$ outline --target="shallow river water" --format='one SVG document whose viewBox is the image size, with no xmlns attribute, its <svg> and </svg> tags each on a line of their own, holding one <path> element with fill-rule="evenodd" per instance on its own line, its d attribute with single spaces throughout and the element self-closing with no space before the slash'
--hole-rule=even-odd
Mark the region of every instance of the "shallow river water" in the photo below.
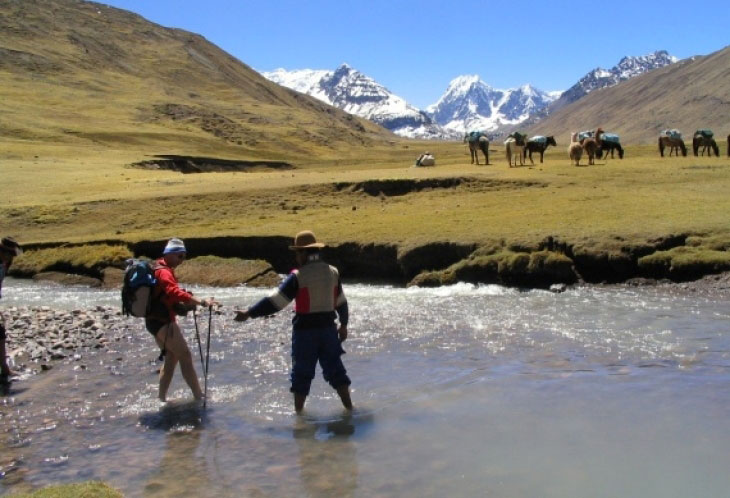
<svg viewBox="0 0 730 498">
<path fill-rule="evenodd" d="M 578 287 L 559 294 L 463 284 L 435 289 L 408 289 L 354 284 L 345 286 L 352 313 L 344 361 L 353 382 L 354 414 L 346 415 L 318 370 L 304 416 L 295 417 L 288 388 L 290 312 L 241 324 L 232 321 L 232 306 L 251 304 L 268 290 L 194 288 L 197 295 L 215 295 L 226 307 L 212 321 L 207 410 L 186 401 L 191 397 L 178 371 L 171 389 L 172 402 L 162 408 L 157 402 L 156 347 L 138 318 L 126 338 L 77 362 L 59 363 L 50 371 L 14 382 L 10 394 L 0 398 L 1 493 L 21 491 L 52 483 L 95 479 L 107 481 L 128 496 L 373 497 L 671 497 L 678 496 L 726 497 L 730 488 L 730 301 L 663 287 Z M 60 287 L 8 279 L 0 306 L 43 304 L 60 310 L 119 304 L 119 292 Z M 181 322 L 201 374 L 193 320 Z M 208 331 L 208 315 L 198 319 L 204 339 Z"/>
</svg>

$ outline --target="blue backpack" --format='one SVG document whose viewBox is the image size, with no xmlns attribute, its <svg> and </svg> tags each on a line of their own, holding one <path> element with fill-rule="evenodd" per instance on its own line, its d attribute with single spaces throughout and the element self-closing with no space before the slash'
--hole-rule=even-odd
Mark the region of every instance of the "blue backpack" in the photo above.
<svg viewBox="0 0 730 498">
<path fill-rule="evenodd" d="M 601 140 L 607 142 L 616 143 L 616 144 L 620 143 L 620 140 L 618 135 L 617 134 L 607 133 L 603 133 L 601 136 Z"/>
<path fill-rule="evenodd" d="M 696 136 L 697 134 L 701 135 L 705 138 L 710 139 L 714 136 L 714 133 L 709 129 L 698 129 L 695 133 Z"/>
<path fill-rule="evenodd" d="M 125 271 L 121 295 L 122 297 L 122 311 L 126 316 L 146 317 L 150 311 L 152 300 L 153 290 L 157 282 L 154 273 L 157 265 L 149 261 L 138 259 L 128 259 Z"/>
</svg>

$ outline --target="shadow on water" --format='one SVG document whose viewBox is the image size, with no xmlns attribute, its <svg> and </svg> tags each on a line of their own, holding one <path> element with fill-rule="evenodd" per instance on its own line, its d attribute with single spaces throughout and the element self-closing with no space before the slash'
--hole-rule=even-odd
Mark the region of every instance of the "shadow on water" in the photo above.
<svg viewBox="0 0 730 498">
<path fill-rule="evenodd" d="M 334 416 L 320 417 L 307 414 L 298 417 L 298 422 L 294 427 L 292 432 L 295 439 L 300 438 L 312 438 L 320 440 L 324 440 L 334 438 L 348 438 L 351 436 L 361 437 L 370 430 L 373 424 L 375 417 L 372 412 L 360 412 L 356 411 L 353 413 L 345 413 L 340 416 Z"/>
<path fill-rule="evenodd" d="M 2 381 L 0 384 L 0 397 L 4 397 L 15 396 L 27 391 L 27 387 L 20 388 L 16 388 L 12 387 L 12 381 Z"/>
<path fill-rule="evenodd" d="M 207 421 L 207 412 L 198 401 L 191 401 L 190 402 L 176 403 L 169 402 L 157 412 L 142 413 L 139 418 L 140 425 L 153 430 L 159 430 L 167 432 L 175 431 L 183 429 L 202 429 L 205 425 Z"/>
</svg>

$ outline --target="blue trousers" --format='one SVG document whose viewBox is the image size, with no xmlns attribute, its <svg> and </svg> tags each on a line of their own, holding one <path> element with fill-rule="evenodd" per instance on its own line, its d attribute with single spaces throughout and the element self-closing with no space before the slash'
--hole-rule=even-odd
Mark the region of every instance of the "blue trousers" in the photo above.
<svg viewBox="0 0 730 498">
<path fill-rule="evenodd" d="M 333 325 L 320 328 L 304 329 L 295 329 L 292 334 L 292 349 L 291 392 L 305 396 L 309 394 L 311 383 L 315 375 L 315 369 L 318 360 L 321 366 L 324 379 L 335 389 L 351 383 L 341 359 L 341 355 L 345 353 L 339 340 L 336 327 Z"/>
</svg>

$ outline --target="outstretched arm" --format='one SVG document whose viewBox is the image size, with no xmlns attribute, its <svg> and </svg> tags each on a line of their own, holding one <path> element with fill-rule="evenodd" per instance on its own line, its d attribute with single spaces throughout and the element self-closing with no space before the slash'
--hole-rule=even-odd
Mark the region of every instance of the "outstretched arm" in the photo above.
<svg viewBox="0 0 730 498">
<path fill-rule="evenodd" d="M 234 320 L 239 321 L 244 321 L 250 318 L 254 318 L 271 315 L 285 308 L 295 297 L 298 289 L 298 280 L 295 273 L 292 273 L 284 280 L 277 290 L 267 297 L 263 298 L 245 311 L 237 311 Z"/>
</svg>

